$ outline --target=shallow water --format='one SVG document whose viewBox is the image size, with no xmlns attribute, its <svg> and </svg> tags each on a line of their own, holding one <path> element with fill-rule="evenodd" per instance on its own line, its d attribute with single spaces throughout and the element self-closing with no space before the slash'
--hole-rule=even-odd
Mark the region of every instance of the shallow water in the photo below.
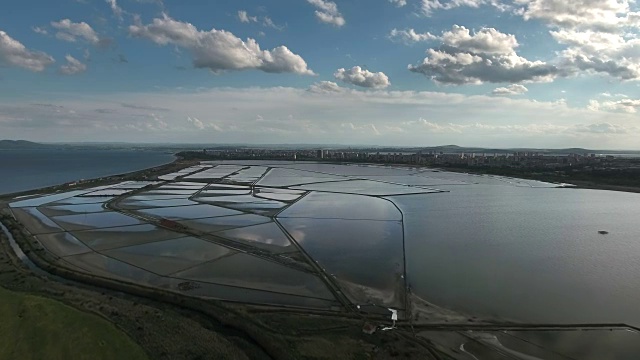
<svg viewBox="0 0 640 360">
<path fill-rule="evenodd" d="M 38 235 L 36 237 L 41 244 L 48 250 L 56 255 L 62 257 L 64 256 L 75 255 L 93 251 L 70 233 L 56 233 L 54 234 Z"/>
<path fill-rule="evenodd" d="M 91 204 L 67 205 L 56 205 L 52 206 L 50 205 L 38 208 L 43 214 L 50 217 L 52 216 L 67 215 L 89 213 L 94 213 L 107 211 L 104 207 L 102 203 L 89 203 Z"/>
<path fill-rule="evenodd" d="M 402 215 L 392 202 L 384 199 L 374 197 L 343 194 L 312 192 L 277 216 L 280 218 L 313 218 L 336 219 L 369 220 L 402 220 Z"/>
<path fill-rule="evenodd" d="M 404 309 L 404 260 L 402 244 L 402 222 L 396 221 L 348 220 L 296 218 L 283 218 L 278 221 L 304 250 L 329 274 L 345 285 L 343 289 L 351 300 L 357 304 L 374 303 Z"/>
<path fill-rule="evenodd" d="M 47 233 L 60 232 L 64 231 L 61 227 L 39 211 L 36 207 L 28 207 L 26 208 L 22 208 L 12 209 L 12 211 L 17 220 L 21 222 L 26 229 L 32 234 L 43 234 Z"/>
<path fill-rule="evenodd" d="M 640 292 L 638 257 L 640 253 L 640 227 L 636 221 L 640 208 L 640 194 L 603 191 L 554 188 L 532 188 L 513 186 L 472 185 L 455 188 L 449 193 L 397 197 L 392 198 L 404 212 L 408 281 L 415 293 L 431 302 L 468 313 L 530 322 L 567 323 L 621 322 L 640 325 L 640 310 L 637 305 Z M 598 230 L 609 230 L 609 235 L 599 235 Z"/>
<path fill-rule="evenodd" d="M 311 184 L 294 187 L 295 189 L 333 192 L 338 193 L 369 195 L 377 196 L 405 194 L 413 194 L 437 192 L 437 190 L 433 190 L 421 187 L 412 187 L 404 185 L 367 180 L 350 180 L 352 181 L 331 182 Z"/>
<path fill-rule="evenodd" d="M 55 222 L 66 230 L 87 230 L 111 227 L 118 227 L 143 224 L 140 220 L 120 213 L 107 211 L 107 212 L 71 215 L 57 216 L 50 218 Z"/>
<path fill-rule="evenodd" d="M 288 252 L 297 250 L 286 236 L 274 222 L 269 222 L 269 223 L 223 231 L 216 233 L 216 235 L 224 238 L 245 243 L 249 243 L 255 246 L 262 247 L 264 244 L 267 249 L 271 250 L 275 249 L 279 252 Z"/>
<path fill-rule="evenodd" d="M 171 231 L 148 224 L 108 228 L 84 231 L 74 231 L 73 235 L 95 250 L 99 251 L 103 250 L 152 242 L 156 241 L 160 241 L 178 238 L 184 236 L 183 234 Z"/>
<path fill-rule="evenodd" d="M 191 229 L 201 231 L 206 233 L 210 233 L 238 227 L 249 226 L 270 222 L 272 220 L 267 217 L 251 214 L 244 214 L 241 215 L 218 217 L 197 219 L 181 221 L 180 223 Z"/>
<path fill-rule="evenodd" d="M 139 213 L 150 216 L 170 219 L 174 220 L 189 219 L 194 219 L 211 217 L 235 215 L 241 214 L 241 212 L 211 205 L 195 205 L 191 206 L 183 206 L 159 208 L 155 208 L 138 210 Z"/>
<path fill-rule="evenodd" d="M 119 260 L 150 271 L 160 275 L 167 275 L 209 261 L 230 255 L 234 252 L 225 247 L 192 237 L 181 238 L 149 243 L 109 250 L 102 253 Z"/>
<path fill-rule="evenodd" d="M 175 277 L 210 283 L 243 287 L 250 287 L 255 289 L 283 293 L 333 300 L 333 296 L 319 278 L 311 274 L 289 268 L 274 262 L 240 253 L 210 262 L 172 275 Z"/>
</svg>

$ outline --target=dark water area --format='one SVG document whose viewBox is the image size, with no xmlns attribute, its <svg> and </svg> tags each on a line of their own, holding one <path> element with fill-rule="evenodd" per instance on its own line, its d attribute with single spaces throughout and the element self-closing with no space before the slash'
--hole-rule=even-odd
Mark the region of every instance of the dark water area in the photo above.
<svg viewBox="0 0 640 360">
<path fill-rule="evenodd" d="M 640 262 L 640 227 L 637 220 L 640 212 L 640 194 L 607 191 L 483 185 L 469 185 L 455 188 L 449 193 L 396 197 L 392 199 L 404 212 L 408 280 L 415 293 L 433 303 L 471 314 L 535 323 L 625 323 L 636 326 L 640 325 L 640 279 L 638 271 Z M 599 234 L 600 230 L 609 231 L 606 235 Z"/>
<path fill-rule="evenodd" d="M 41 188 L 79 180 L 119 174 L 130 172 L 160 165 L 173 161 L 174 156 L 167 152 L 156 150 L 116 150 L 77 148 L 79 149 L 38 149 L 0 150 L 0 194 L 4 194 Z"/>
</svg>

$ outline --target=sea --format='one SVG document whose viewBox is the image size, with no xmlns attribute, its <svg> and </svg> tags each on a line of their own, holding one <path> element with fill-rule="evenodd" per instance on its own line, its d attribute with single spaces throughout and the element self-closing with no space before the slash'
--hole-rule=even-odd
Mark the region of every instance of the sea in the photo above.
<svg viewBox="0 0 640 360">
<path fill-rule="evenodd" d="M 160 150 L 108 149 L 80 147 L 72 148 L 0 150 L 0 194 L 4 194 L 30 190 L 71 182 L 83 179 L 88 179 L 131 172 L 168 163 L 174 160 L 173 154 Z"/>
</svg>

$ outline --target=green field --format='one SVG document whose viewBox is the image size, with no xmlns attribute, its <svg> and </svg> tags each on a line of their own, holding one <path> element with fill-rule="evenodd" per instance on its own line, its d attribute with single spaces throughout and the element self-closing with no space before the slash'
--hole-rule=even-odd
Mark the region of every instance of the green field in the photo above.
<svg viewBox="0 0 640 360">
<path fill-rule="evenodd" d="M 0 359 L 147 359 L 145 352 L 125 334 L 107 321 L 97 316 L 79 311 L 57 301 L 35 296 L 12 292 L 0 287 Z"/>
</svg>

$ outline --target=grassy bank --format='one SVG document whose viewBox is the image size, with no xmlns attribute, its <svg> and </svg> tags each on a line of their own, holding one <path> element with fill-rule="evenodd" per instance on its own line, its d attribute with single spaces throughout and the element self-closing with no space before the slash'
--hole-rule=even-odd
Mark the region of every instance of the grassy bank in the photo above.
<svg viewBox="0 0 640 360">
<path fill-rule="evenodd" d="M 95 315 L 87 314 L 56 301 L 37 296 L 20 294 L 0 288 L 0 339 L 0 359 L 128 359 L 148 359 L 143 350 L 126 335 L 107 321 Z"/>
</svg>

